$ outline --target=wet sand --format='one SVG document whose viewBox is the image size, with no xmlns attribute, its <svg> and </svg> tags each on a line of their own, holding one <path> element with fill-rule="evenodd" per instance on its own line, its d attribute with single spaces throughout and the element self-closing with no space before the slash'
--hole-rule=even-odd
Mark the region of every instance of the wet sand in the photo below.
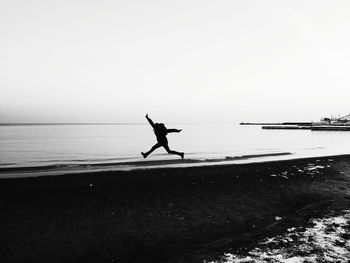
<svg viewBox="0 0 350 263">
<path fill-rule="evenodd" d="M 350 191 L 350 156 L 338 156 L 262 163 L 181 168 L 167 168 L 127 171 L 102 172 L 68 175 L 15 179 L 0 179 L 0 262 L 200 262 L 214 258 L 229 249 L 238 251 L 254 245 L 256 240 L 283 232 L 288 228 L 300 226 L 310 219 L 320 217 L 332 210 L 349 209 Z"/>
</svg>

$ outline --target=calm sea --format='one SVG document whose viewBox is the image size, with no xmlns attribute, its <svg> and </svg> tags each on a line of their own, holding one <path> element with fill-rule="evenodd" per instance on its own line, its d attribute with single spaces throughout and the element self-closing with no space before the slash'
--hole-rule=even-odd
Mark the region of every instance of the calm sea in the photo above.
<svg viewBox="0 0 350 263">
<path fill-rule="evenodd" d="M 185 161 L 179 160 L 178 156 L 167 155 L 163 148 L 157 150 L 144 161 L 139 152 L 148 150 L 156 141 L 151 127 L 147 124 L 131 125 L 26 125 L 16 126 L 4 125 L 0 126 L 0 177 L 15 176 L 25 176 L 29 172 L 53 174 L 61 172 L 99 169 L 130 169 L 134 167 L 161 166 L 201 165 L 217 161 L 224 163 L 230 162 L 237 163 L 301 157 L 333 155 L 350 153 L 350 132 L 324 132 L 304 130 L 262 130 L 260 126 L 241 126 L 234 124 L 167 124 L 167 128 L 179 128 L 184 130 L 180 133 L 173 133 L 168 135 L 169 145 L 171 149 L 185 152 Z"/>
</svg>

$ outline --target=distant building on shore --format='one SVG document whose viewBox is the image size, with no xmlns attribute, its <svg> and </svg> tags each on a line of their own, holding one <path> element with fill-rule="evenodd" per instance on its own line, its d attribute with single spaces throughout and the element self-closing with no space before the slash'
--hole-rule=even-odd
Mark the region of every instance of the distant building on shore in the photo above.
<svg viewBox="0 0 350 263">
<path fill-rule="evenodd" d="M 336 118 L 335 117 L 327 118 L 329 117 L 323 118 L 322 118 L 319 124 L 320 125 L 339 125 L 337 124 L 343 125 L 345 124 L 350 125 L 350 114 L 345 116 Z"/>
</svg>

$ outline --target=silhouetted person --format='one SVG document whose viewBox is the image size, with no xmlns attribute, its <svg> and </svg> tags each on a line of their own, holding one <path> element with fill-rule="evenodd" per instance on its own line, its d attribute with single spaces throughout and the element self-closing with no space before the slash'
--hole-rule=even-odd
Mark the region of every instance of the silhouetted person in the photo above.
<svg viewBox="0 0 350 263">
<path fill-rule="evenodd" d="M 181 129 L 167 129 L 163 123 L 155 123 L 148 117 L 147 113 L 146 116 L 145 116 L 150 124 L 153 128 L 157 139 L 157 143 L 147 152 L 146 153 L 142 152 L 141 153 L 144 158 L 145 158 L 155 150 L 160 147 L 164 147 L 166 151 L 170 154 L 175 154 L 181 156 L 182 160 L 184 157 L 184 153 L 171 150 L 170 149 L 168 145 L 168 141 L 166 137 L 168 133 L 176 132 L 178 133 L 182 131 Z"/>
</svg>

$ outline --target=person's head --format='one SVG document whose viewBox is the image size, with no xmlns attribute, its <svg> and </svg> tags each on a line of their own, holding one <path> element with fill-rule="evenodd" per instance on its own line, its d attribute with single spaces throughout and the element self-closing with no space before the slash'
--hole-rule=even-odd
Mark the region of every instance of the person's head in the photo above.
<svg viewBox="0 0 350 263">
<path fill-rule="evenodd" d="M 158 130 L 166 130 L 166 125 L 165 127 L 164 123 L 155 123 L 155 129 Z"/>
</svg>

